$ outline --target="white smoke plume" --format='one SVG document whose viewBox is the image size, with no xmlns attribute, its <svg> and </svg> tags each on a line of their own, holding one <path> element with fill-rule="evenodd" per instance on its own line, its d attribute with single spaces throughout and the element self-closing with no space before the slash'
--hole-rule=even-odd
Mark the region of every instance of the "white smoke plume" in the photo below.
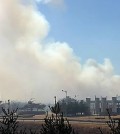
<svg viewBox="0 0 120 134">
<path fill-rule="evenodd" d="M 46 40 L 49 29 L 49 24 L 45 17 L 41 13 L 37 11 L 33 5 L 29 3 L 24 5 L 21 0 L 1 0 L 0 3 L 0 91 L 2 99 L 27 100 L 32 97 L 39 101 L 48 102 L 52 100 L 55 95 L 59 98 L 66 96 L 61 90 L 63 89 L 68 91 L 68 95 L 73 96 L 77 94 L 79 95 L 79 98 L 89 97 L 93 97 L 94 95 L 103 96 L 113 96 L 120 93 L 119 89 L 120 85 L 120 76 L 114 74 L 114 68 L 109 59 L 105 59 L 103 64 L 98 63 L 92 59 L 88 59 L 84 65 L 81 64 L 78 57 L 74 53 L 72 48 L 68 44 L 64 42 L 62 43 L 58 41 L 56 42 L 50 42 L 46 44 L 42 43 Z"/>
<path fill-rule="evenodd" d="M 44 4 L 50 4 L 54 6 L 60 6 L 61 7 L 65 5 L 65 4 L 64 0 L 37 0 L 35 1 L 40 2 Z"/>
</svg>

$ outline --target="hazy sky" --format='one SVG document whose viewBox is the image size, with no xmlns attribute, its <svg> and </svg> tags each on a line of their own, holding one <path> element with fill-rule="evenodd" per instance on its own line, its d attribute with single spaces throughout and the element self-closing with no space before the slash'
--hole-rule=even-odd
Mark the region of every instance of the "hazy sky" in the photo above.
<svg viewBox="0 0 120 134">
<path fill-rule="evenodd" d="M 93 97 L 96 95 L 97 97 L 106 96 L 110 97 L 120 95 L 120 65 L 119 61 L 120 57 L 119 51 L 120 46 L 119 45 L 120 41 L 119 37 L 120 25 L 119 15 L 120 11 L 119 6 L 120 2 L 116 0 L 115 2 L 108 0 L 44 0 L 1 0 L 0 3 L 0 98 L 4 100 L 10 99 L 15 100 L 29 100 L 30 98 L 34 98 L 38 101 L 45 102 L 52 102 L 55 95 L 59 99 L 66 97 L 62 90 L 66 90 L 69 96 L 74 97 L 78 95 L 80 99 L 84 99 L 87 97 Z"/>
<path fill-rule="evenodd" d="M 46 17 L 48 19 L 51 26 L 51 29 L 49 33 L 49 37 L 53 38 L 56 40 L 64 41 L 68 42 L 71 47 L 73 48 L 75 53 L 80 57 L 81 61 L 81 62 L 85 62 L 88 58 L 93 58 L 97 60 L 99 62 L 103 62 L 104 57 L 105 58 L 109 58 L 113 64 L 115 68 L 115 71 L 120 74 L 120 21 L 120 1 L 118 0 L 112 1 L 114 0 L 74 0 L 76 1 L 70 0 L 64 0 L 64 3 L 62 3 L 62 6 L 58 4 L 58 5 L 49 4 L 45 5 L 42 4 L 38 4 L 38 7 L 40 10 Z"/>
</svg>

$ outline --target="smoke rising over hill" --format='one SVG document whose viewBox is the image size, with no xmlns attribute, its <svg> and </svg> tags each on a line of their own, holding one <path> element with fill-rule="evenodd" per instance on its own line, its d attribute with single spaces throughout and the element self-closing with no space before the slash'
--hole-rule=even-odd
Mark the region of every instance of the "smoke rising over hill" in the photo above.
<svg viewBox="0 0 120 134">
<path fill-rule="evenodd" d="M 0 3 L 0 91 L 2 99 L 19 99 L 24 100 L 27 95 L 27 99 L 34 96 L 38 100 L 43 101 L 47 101 L 52 100 L 55 95 L 63 96 L 61 89 L 68 90 L 69 95 L 73 95 L 78 94 L 80 98 L 97 95 L 100 96 L 113 96 L 120 93 L 119 89 L 120 85 L 120 76 L 114 74 L 114 67 L 109 59 L 104 59 L 104 62 L 102 64 L 98 63 L 93 59 L 88 59 L 85 64 L 80 64 L 79 57 L 75 56 L 74 51 L 66 42 L 60 42 L 60 41 L 44 43 L 47 37 L 47 35 L 50 29 L 50 25 L 43 14 L 37 11 L 35 7 L 35 3 L 23 4 L 22 0 L 1 0 Z"/>
</svg>

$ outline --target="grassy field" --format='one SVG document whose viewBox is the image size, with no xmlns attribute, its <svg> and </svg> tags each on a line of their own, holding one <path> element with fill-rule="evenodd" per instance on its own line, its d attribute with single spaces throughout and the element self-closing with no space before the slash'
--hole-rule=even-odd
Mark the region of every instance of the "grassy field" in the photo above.
<svg viewBox="0 0 120 134">
<path fill-rule="evenodd" d="M 70 122 L 70 123 L 75 130 L 76 132 L 77 130 L 78 134 L 100 134 L 100 132 L 98 128 L 100 127 L 101 129 L 104 133 L 104 134 L 108 134 L 109 130 L 108 126 L 106 125 L 108 124 L 102 123 L 93 123 L 87 122 L 89 123 L 80 122 L 74 121 L 76 122 Z M 39 131 L 41 127 L 41 124 L 44 124 L 44 122 L 36 121 L 22 121 L 20 122 L 21 126 L 25 126 L 22 128 L 26 128 L 25 127 L 29 129 L 30 128 L 34 130 L 35 130 Z M 70 117 L 66 118 L 69 120 L 73 119 L 74 120 L 78 120 L 93 121 L 98 121 L 102 120 L 107 121 L 108 119 L 107 115 L 106 117 L 104 116 L 101 117 L 100 115 L 100 117 L 96 116 L 87 116 L 85 117 Z M 34 119 L 44 119 L 45 117 L 45 115 L 37 115 L 32 118 Z M 116 117 L 112 117 L 115 118 L 120 116 L 114 116 Z"/>
<path fill-rule="evenodd" d="M 82 119 L 82 120 L 97 120 L 98 119 L 98 120 L 108 120 L 108 116 L 80 116 L 80 117 L 67 117 L 68 119 L 77 119 L 77 120 Z M 33 118 L 45 119 L 44 118 L 46 115 L 35 115 L 35 116 L 33 116 Z M 112 118 L 120 118 L 120 115 L 117 115 L 117 116 L 111 116 Z M 50 116 L 51 116 L 51 115 Z M 98 118 L 99 118 L 99 119 Z M 100 118 L 101 118 L 101 119 Z"/>
<path fill-rule="evenodd" d="M 76 130 L 75 131 L 79 133 L 77 134 L 100 134 L 100 132 L 98 128 L 100 127 L 101 129 L 104 133 L 104 134 L 108 134 L 109 130 L 109 127 L 108 129 L 107 125 L 100 124 L 100 125 L 93 123 L 95 124 L 92 124 L 88 123 L 90 124 L 75 123 L 73 125 L 72 123 L 72 127 Z M 27 128 L 27 130 L 31 129 L 35 131 L 35 129 L 38 133 L 40 130 L 41 126 L 43 123 L 44 122 L 34 121 L 36 122 L 32 121 L 23 121 L 25 122 L 20 122 L 21 129 Z"/>
</svg>

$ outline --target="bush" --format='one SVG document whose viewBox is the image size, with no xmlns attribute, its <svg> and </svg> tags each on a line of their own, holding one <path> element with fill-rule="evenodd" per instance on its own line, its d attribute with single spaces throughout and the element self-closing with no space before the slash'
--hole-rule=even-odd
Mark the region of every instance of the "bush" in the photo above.
<svg viewBox="0 0 120 134">
<path fill-rule="evenodd" d="M 107 113 L 108 113 L 109 121 L 107 121 L 107 124 L 110 129 L 110 133 L 108 134 L 120 134 L 120 122 L 119 120 L 117 125 L 114 119 L 112 119 L 109 109 L 106 109 Z M 99 129 L 101 134 L 103 134 L 102 130 L 101 129 L 100 127 Z"/>
<path fill-rule="evenodd" d="M 17 133 L 18 123 L 17 121 L 18 117 L 19 116 L 15 115 L 17 111 L 17 109 L 12 111 L 10 111 L 9 107 L 6 111 L 4 108 L 2 108 L 3 114 L 4 112 L 3 119 L 0 123 L 1 123 L 0 129 L 0 133 L 5 134 L 13 134 Z"/>
<path fill-rule="evenodd" d="M 58 102 L 56 104 L 56 96 L 55 99 L 55 105 L 52 107 L 50 107 L 51 113 L 52 111 L 52 116 L 50 117 L 49 118 L 48 113 L 45 119 L 43 120 L 45 120 L 45 124 L 43 124 L 40 132 L 42 133 L 40 134 L 75 134 L 74 130 L 71 125 L 70 125 L 68 120 L 63 118 L 63 113 L 59 113 L 61 112 L 60 106 Z"/>
<path fill-rule="evenodd" d="M 55 98 L 55 105 L 52 107 L 50 107 L 51 113 L 52 111 L 52 116 L 49 117 L 47 113 L 45 120 L 44 118 L 44 122 L 45 122 L 42 126 L 42 128 L 41 128 L 39 133 L 35 132 L 37 131 L 32 131 L 30 128 L 29 133 L 32 134 L 75 134 L 74 130 L 71 125 L 67 119 L 64 119 L 63 114 L 62 115 L 59 103 L 56 103 L 56 96 Z M 17 111 L 17 109 L 15 110 L 10 111 L 10 107 L 9 106 L 7 110 L 3 108 L 2 109 L 4 116 L 3 114 L 3 118 L 1 122 L 0 123 L 1 123 L 0 130 L 0 134 L 26 134 L 29 132 L 25 130 L 27 129 L 17 129 L 19 128 L 18 115 L 16 115 Z"/>
</svg>

